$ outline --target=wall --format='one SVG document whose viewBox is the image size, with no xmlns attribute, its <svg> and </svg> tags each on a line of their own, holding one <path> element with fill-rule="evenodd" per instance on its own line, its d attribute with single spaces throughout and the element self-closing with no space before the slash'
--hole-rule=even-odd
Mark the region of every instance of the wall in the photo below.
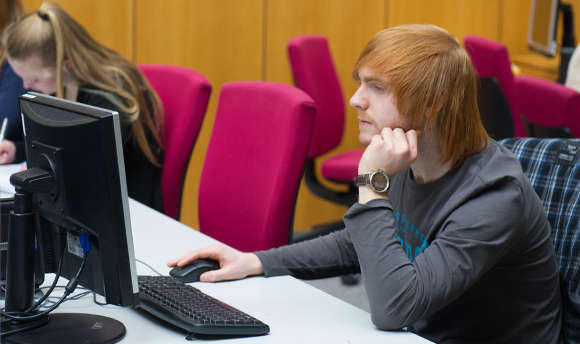
<svg viewBox="0 0 580 344">
<path fill-rule="evenodd" d="M 309 33 L 327 35 L 333 56 L 347 103 L 356 87 L 351 77 L 351 69 L 364 44 L 381 28 L 407 23 L 432 23 L 442 26 L 461 40 L 468 34 L 476 34 L 505 43 L 512 55 L 528 54 L 526 39 L 530 0 L 367 0 L 363 1 L 341 0 L 237 0 L 208 1 L 204 0 L 105 0 L 95 1 L 57 0 L 61 5 L 83 25 L 99 41 L 137 63 L 163 63 L 180 65 L 194 69 L 204 74 L 213 85 L 212 95 L 204 123 L 190 162 L 184 192 L 181 221 L 194 228 L 198 227 L 197 212 L 197 186 L 214 119 L 220 87 L 224 82 L 243 80 L 262 80 L 292 83 L 285 47 L 286 42 L 295 35 Z M 305 187 L 301 185 L 295 219 L 295 228 L 299 230 L 340 218 L 346 209 L 315 198 Z M 355 112 L 346 105 L 348 110 L 343 141 L 331 154 L 359 147 L 356 139 L 358 131 Z M 38 9 L 41 0 L 23 0 L 26 10 Z M 580 9 L 580 0 L 569 0 L 576 10 Z M 580 25 L 576 19 L 576 37 L 580 37 Z"/>
</svg>

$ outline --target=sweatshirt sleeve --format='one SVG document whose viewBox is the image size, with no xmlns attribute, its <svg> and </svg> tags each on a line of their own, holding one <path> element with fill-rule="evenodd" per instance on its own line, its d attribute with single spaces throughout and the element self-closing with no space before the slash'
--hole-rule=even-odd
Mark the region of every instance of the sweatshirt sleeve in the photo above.
<svg viewBox="0 0 580 344">
<path fill-rule="evenodd" d="M 513 230 L 517 225 L 517 216 L 512 215 L 522 210 L 521 188 L 513 182 L 469 200 L 446 216 L 446 219 L 437 230 L 437 234 L 428 247 L 411 262 L 407 257 L 397 237 L 392 205 L 389 200 L 375 200 L 363 205 L 358 203 L 349 209 L 344 218 L 346 228 L 359 260 L 362 277 L 369 300 L 372 321 L 378 328 L 388 330 L 397 329 L 414 324 L 417 321 L 431 315 L 456 299 L 465 292 L 502 258 L 515 242 L 514 237 L 522 231 Z"/>
<path fill-rule="evenodd" d="M 270 276 L 283 275 L 288 274 L 301 279 L 308 279 L 329 277 L 347 273 L 359 272 L 358 260 L 347 231 L 341 230 L 318 238 L 264 251 L 259 251 L 255 253 L 263 264 L 265 276 Z"/>
</svg>

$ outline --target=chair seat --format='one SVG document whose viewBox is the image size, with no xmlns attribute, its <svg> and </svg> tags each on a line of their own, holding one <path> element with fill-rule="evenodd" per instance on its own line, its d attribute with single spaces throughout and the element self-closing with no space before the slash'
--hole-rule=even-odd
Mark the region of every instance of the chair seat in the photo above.
<svg viewBox="0 0 580 344">
<path fill-rule="evenodd" d="M 323 162 L 321 170 L 321 173 L 324 178 L 338 182 L 347 183 L 352 183 L 353 178 L 357 176 L 358 172 L 358 165 L 364 150 L 360 149 L 345 152 L 331 157 Z"/>
</svg>

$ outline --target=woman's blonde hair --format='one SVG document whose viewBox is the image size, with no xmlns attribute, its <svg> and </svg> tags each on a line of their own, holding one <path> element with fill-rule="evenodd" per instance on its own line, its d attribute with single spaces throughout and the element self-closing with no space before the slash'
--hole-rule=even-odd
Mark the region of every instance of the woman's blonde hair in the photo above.
<svg viewBox="0 0 580 344">
<path fill-rule="evenodd" d="M 481 121 L 477 101 L 477 78 L 469 56 L 454 37 L 444 30 L 434 25 L 411 24 L 394 27 L 379 31 L 365 47 L 354 67 L 353 76 L 357 79 L 360 68 L 367 68 L 380 77 L 385 78 L 388 84 L 388 89 L 392 92 L 401 116 L 410 120 L 412 127 L 418 129 L 435 130 L 439 136 L 442 162 L 456 163 L 469 155 L 482 151 L 487 145 L 487 133 Z"/>
<path fill-rule="evenodd" d="M 2 0 L 0 3 L 0 35 L 8 25 L 12 22 L 16 21 L 20 19 L 24 13 L 22 4 L 21 4 L 20 0 Z M 2 44 L 0 44 L 0 65 L 4 62 L 5 56 L 5 52 Z"/>
<path fill-rule="evenodd" d="M 163 127 L 163 112 L 160 100 L 138 68 L 118 53 L 96 42 L 82 26 L 55 3 L 46 2 L 41 5 L 39 11 L 31 13 L 6 28 L 2 38 L 7 54 L 11 59 L 20 60 L 35 56 L 39 57 L 47 67 L 56 67 L 57 97 L 64 97 L 63 76 L 63 66 L 65 62 L 71 75 L 76 79 L 81 87 L 90 85 L 101 91 L 93 91 L 106 97 L 128 116 L 131 124 L 130 138 L 135 140 L 147 159 L 155 165 L 160 166 L 157 156 L 160 152 L 155 150 L 149 143 L 148 136 L 152 138 L 161 151 Z"/>
</svg>

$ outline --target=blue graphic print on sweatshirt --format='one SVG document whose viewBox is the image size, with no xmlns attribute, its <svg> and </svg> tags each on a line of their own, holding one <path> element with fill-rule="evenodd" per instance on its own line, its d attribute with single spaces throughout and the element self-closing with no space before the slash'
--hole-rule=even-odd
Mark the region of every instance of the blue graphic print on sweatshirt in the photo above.
<svg viewBox="0 0 580 344">
<path fill-rule="evenodd" d="M 397 237 L 407 257 L 411 262 L 428 247 L 425 235 L 408 220 L 405 214 L 402 214 L 398 211 L 394 211 L 394 215 L 396 223 L 395 227 L 398 233 Z"/>
</svg>

